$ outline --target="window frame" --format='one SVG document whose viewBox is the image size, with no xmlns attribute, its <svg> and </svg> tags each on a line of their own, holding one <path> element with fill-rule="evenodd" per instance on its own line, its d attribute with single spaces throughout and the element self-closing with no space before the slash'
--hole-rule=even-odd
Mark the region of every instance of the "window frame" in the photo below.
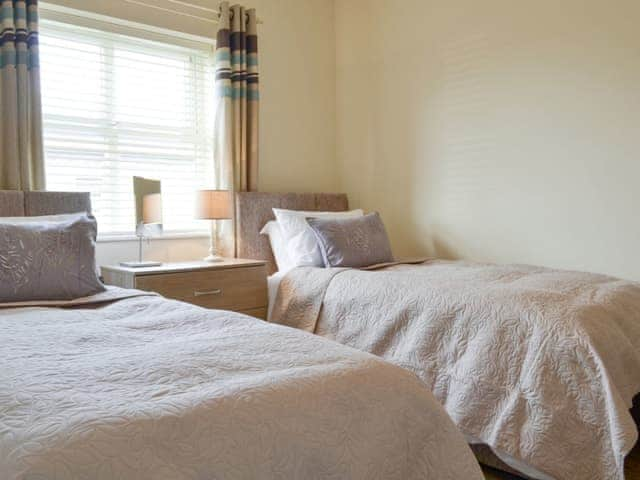
<svg viewBox="0 0 640 480">
<path fill-rule="evenodd" d="M 165 43 L 189 49 L 194 49 L 215 54 L 215 39 L 195 35 L 122 19 L 43 2 L 38 5 L 41 20 L 56 22 L 103 31 L 113 34 L 118 34 L 150 41 Z M 171 230 L 154 236 L 154 238 L 164 240 L 177 239 L 208 238 L 210 234 L 208 225 L 203 225 L 202 229 Z M 135 240 L 139 238 L 135 233 L 135 228 L 132 224 L 131 232 L 114 232 L 98 233 L 97 243 L 109 243 Z"/>
</svg>

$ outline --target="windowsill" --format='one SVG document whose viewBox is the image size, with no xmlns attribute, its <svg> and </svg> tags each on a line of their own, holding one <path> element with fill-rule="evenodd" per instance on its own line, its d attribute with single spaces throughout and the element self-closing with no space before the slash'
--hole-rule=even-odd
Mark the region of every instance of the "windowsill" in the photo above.
<svg viewBox="0 0 640 480">
<path fill-rule="evenodd" d="M 190 239 L 203 238 L 209 238 L 210 234 L 207 232 L 201 232 L 197 231 L 195 232 L 170 232 L 160 235 L 145 237 L 144 240 L 154 241 L 159 240 Z M 98 235 L 96 242 L 101 243 L 123 242 L 130 241 L 138 241 L 139 237 L 134 234 L 105 234 L 103 235 Z"/>
</svg>

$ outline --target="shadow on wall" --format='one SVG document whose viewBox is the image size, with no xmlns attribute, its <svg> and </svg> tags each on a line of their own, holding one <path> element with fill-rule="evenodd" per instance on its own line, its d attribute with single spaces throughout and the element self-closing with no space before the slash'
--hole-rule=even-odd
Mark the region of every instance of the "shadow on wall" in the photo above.
<svg viewBox="0 0 640 480">
<path fill-rule="evenodd" d="M 450 260 L 455 260 L 460 258 L 460 256 L 452 246 L 443 238 L 437 234 L 431 236 L 431 255 L 437 258 L 445 259 Z"/>
</svg>

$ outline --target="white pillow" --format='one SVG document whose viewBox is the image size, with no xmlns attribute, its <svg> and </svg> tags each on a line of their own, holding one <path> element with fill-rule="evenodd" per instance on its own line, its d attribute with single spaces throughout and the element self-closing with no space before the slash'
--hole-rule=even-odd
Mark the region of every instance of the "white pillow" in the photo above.
<svg viewBox="0 0 640 480">
<path fill-rule="evenodd" d="M 287 246 L 283 236 L 281 227 L 277 221 L 273 220 L 267 222 L 260 232 L 261 235 L 266 235 L 268 236 L 271 247 L 276 263 L 279 272 L 285 272 L 294 267 L 287 252 Z"/>
<path fill-rule="evenodd" d="M 346 218 L 363 216 L 364 212 L 360 209 L 344 212 L 330 212 L 302 211 L 288 210 L 273 208 L 273 211 L 279 224 L 286 247 L 286 251 L 292 267 L 303 266 L 312 266 L 323 267 L 324 263 L 321 252 L 318 246 L 316 237 L 306 221 L 307 218 Z"/>
</svg>

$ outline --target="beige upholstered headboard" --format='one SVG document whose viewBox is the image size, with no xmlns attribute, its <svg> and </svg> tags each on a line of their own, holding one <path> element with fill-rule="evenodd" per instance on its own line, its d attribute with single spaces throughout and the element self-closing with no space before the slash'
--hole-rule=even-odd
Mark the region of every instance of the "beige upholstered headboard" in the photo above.
<svg viewBox="0 0 640 480">
<path fill-rule="evenodd" d="M 91 212 L 91 205 L 90 194 L 86 192 L 32 192 L 10 191 L 0 190 L 0 216 L 4 217 L 35 216 L 49 215 L 82 212 Z"/>
<path fill-rule="evenodd" d="M 241 258 L 264 260 L 268 262 L 267 268 L 270 275 L 277 270 L 272 252 L 267 237 L 259 233 L 267 222 L 274 219 L 272 208 L 279 208 L 295 210 L 316 211 L 344 211 L 349 209 L 347 194 L 319 193 L 277 193 L 237 192 L 236 197 L 236 208 L 237 255 Z"/>
</svg>

